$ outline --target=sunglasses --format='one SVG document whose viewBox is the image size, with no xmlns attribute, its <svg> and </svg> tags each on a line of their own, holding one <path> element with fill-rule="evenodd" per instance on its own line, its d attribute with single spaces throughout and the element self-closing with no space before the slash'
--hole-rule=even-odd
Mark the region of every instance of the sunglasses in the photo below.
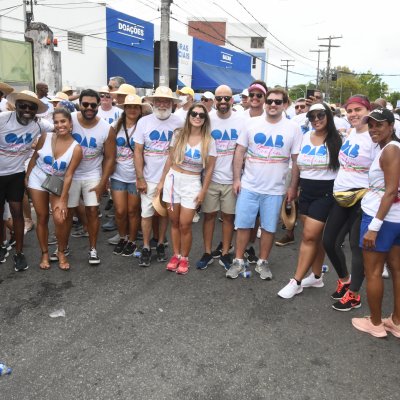
<svg viewBox="0 0 400 400">
<path fill-rule="evenodd" d="M 231 100 L 232 96 L 215 96 L 215 99 L 217 102 L 221 102 L 224 98 L 225 102 L 229 102 Z"/>
<path fill-rule="evenodd" d="M 322 120 L 326 117 L 326 113 L 323 111 L 322 111 L 315 114 L 311 114 L 308 118 L 310 122 L 313 122 L 318 119 L 318 120 Z"/>
<path fill-rule="evenodd" d="M 205 119 L 206 117 L 206 113 L 200 112 L 200 113 L 193 111 L 191 111 L 190 114 L 191 117 L 196 118 L 197 116 L 201 119 Z"/>
<path fill-rule="evenodd" d="M 89 107 L 93 109 L 94 109 L 98 108 L 98 104 L 96 103 L 82 102 L 81 105 L 84 108 L 89 108 Z"/>
<path fill-rule="evenodd" d="M 24 110 L 37 111 L 38 107 L 36 104 L 21 103 L 17 103 L 16 106 L 19 110 Z"/>
<path fill-rule="evenodd" d="M 283 104 L 283 100 L 277 99 L 267 99 L 266 102 L 268 105 L 272 105 L 274 103 L 277 105 L 281 105 Z"/>
<path fill-rule="evenodd" d="M 100 96 L 100 98 L 111 98 L 111 95 L 109 94 L 102 93 L 98 96 Z"/>
<path fill-rule="evenodd" d="M 212 99 L 208 99 L 208 98 L 203 97 L 202 96 L 201 101 L 204 102 L 212 101 Z"/>
<path fill-rule="evenodd" d="M 296 105 L 295 107 L 296 111 L 298 109 L 302 109 L 302 110 L 306 108 L 306 105 Z"/>
<path fill-rule="evenodd" d="M 259 99 L 261 99 L 263 96 L 263 94 L 259 93 L 249 93 L 249 97 L 251 98 L 256 97 Z"/>
</svg>

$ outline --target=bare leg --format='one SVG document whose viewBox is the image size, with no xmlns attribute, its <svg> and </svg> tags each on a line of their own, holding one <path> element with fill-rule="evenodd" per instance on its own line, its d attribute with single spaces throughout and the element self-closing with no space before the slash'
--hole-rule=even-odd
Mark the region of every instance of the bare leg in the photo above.
<svg viewBox="0 0 400 400">
<path fill-rule="evenodd" d="M 100 223 L 98 213 L 98 206 L 86 206 L 85 209 L 87 220 L 87 229 L 89 236 L 89 240 L 90 248 L 96 248 L 99 229 Z"/>
<path fill-rule="evenodd" d="M 112 194 L 115 212 L 115 219 L 118 230 L 119 235 L 122 239 L 127 235 L 128 231 L 128 191 L 114 191 L 113 189 Z"/>
<path fill-rule="evenodd" d="M 171 237 L 173 250 L 173 254 L 176 255 L 182 254 L 180 252 L 181 248 L 181 244 L 180 221 L 180 217 L 181 207 L 179 203 L 175 203 L 172 211 L 170 207 L 170 203 L 167 203 L 168 214 L 171 224 Z"/>
<path fill-rule="evenodd" d="M 213 212 L 214 213 L 204 213 L 203 230 L 203 238 L 205 250 L 205 252 L 211 254 L 211 251 L 213 235 L 215 226 L 215 221 L 217 213 Z"/>
<path fill-rule="evenodd" d="M 272 248 L 274 237 L 274 233 L 268 232 L 263 229 L 261 230 L 260 247 L 260 253 L 259 258 L 263 260 L 268 260 Z"/>
<path fill-rule="evenodd" d="M 222 255 L 224 255 L 228 253 L 232 242 L 234 230 L 234 219 L 235 215 L 233 214 L 227 214 L 222 212 L 222 216 L 223 220 L 222 225 L 222 241 L 223 245 L 222 250 Z"/>
<path fill-rule="evenodd" d="M 192 209 L 188 209 L 181 206 L 181 210 L 179 218 L 179 227 L 181 239 L 181 250 L 180 254 L 184 257 L 188 257 L 189 255 L 192 243 L 192 221 L 196 210 Z"/>
<path fill-rule="evenodd" d="M 244 257 L 244 253 L 249 242 L 253 230 L 251 229 L 244 229 L 238 228 L 236 232 L 236 240 L 235 257 L 238 259 L 243 259 Z"/>
</svg>

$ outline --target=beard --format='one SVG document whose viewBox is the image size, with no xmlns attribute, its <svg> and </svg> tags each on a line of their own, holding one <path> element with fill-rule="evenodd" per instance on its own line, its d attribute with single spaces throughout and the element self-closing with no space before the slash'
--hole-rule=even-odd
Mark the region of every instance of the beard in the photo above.
<svg viewBox="0 0 400 400">
<path fill-rule="evenodd" d="M 225 114 L 229 112 L 231 108 L 231 107 L 230 103 L 218 103 L 216 107 L 218 111 L 222 114 Z"/>
<path fill-rule="evenodd" d="M 153 111 L 156 117 L 161 120 L 165 120 L 169 118 L 172 112 L 172 107 L 171 107 L 167 109 L 161 109 L 158 107 L 153 106 Z"/>
<path fill-rule="evenodd" d="M 96 118 L 98 111 L 98 109 L 93 110 L 89 110 L 83 109 L 85 110 L 81 110 L 81 113 L 84 119 L 90 121 L 90 120 L 94 120 Z"/>
</svg>

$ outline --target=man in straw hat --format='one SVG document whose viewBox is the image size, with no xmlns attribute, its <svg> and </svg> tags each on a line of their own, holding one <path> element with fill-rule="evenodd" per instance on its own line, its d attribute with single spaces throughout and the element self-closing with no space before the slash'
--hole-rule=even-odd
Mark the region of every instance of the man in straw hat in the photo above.
<svg viewBox="0 0 400 400">
<path fill-rule="evenodd" d="M 23 91 L 21 92 L 13 92 L 6 97 L 8 101 L 17 111 L 0 113 L 0 216 L 3 216 L 5 200 L 9 203 L 13 220 L 16 243 L 14 259 L 14 267 L 15 271 L 22 271 L 27 269 L 28 265 L 25 257 L 23 253 L 24 223 L 23 208 L 23 198 L 25 190 L 25 161 L 29 158 L 32 144 L 37 136 L 42 132 L 51 132 L 54 126 L 49 122 L 45 120 L 37 120 L 36 114 L 46 112 L 47 106 L 39 100 L 36 94 L 30 91 Z M 4 262 L 4 258 L 8 255 L 6 248 L 0 247 L 0 262 Z M 4 240 L 3 233 L 3 218 L 0 218 L 0 242 L 2 245 Z"/>
<path fill-rule="evenodd" d="M 162 175 L 164 165 L 168 157 L 170 143 L 174 130 L 182 126 L 182 122 L 180 118 L 175 116 L 172 112 L 173 103 L 179 102 L 179 100 L 173 96 L 171 89 L 160 85 L 152 96 L 147 96 L 147 99 L 152 101 L 153 105 L 153 114 L 143 117 L 138 121 L 134 137 L 135 144 L 134 155 L 137 183 L 137 190 L 141 193 L 142 216 L 143 248 L 141 256 L 139 260 L 139 265 L 145 267 L 150 266 L 151 260 L 150 238 L 152 226 L 152 218 L 154 214 L 153 197 L 157 195 L 156 189 Z M 167 260 L 165 252 L 164 240 L 168 222 L 167 217 L 160 217 L 160 229 L 157 248 L 157 261 L 162 262 Z"/>
<path fill-rule="evenodd" d="M 14 91 L 14 88 L 7 84 L 2 82 L 0 82 L 0 112 L 5 111 L 7 111 L 7 102 L 6 98 L 10 93 Z"/>
</svg>

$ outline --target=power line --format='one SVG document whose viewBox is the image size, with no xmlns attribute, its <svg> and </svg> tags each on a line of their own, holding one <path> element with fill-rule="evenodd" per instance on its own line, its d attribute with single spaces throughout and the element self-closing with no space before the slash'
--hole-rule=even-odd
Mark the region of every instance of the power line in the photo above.
<svg viewBox="0 0 400 400">
<path fill-rule="evenodd" d="M 288 72 L 289 66 L 293 67 L 294 65 L 288 63 L 293 62 L 296 60 L 291 60 L 287 59 L 283 60 L 281 58 L 281 62 L 287 63 L 286 64 L 286 66 L 280 66 L 285 67 L 286 71 L 286 75 L 285 86 L 286 92 L 288 89 Z"/>
</svg>

